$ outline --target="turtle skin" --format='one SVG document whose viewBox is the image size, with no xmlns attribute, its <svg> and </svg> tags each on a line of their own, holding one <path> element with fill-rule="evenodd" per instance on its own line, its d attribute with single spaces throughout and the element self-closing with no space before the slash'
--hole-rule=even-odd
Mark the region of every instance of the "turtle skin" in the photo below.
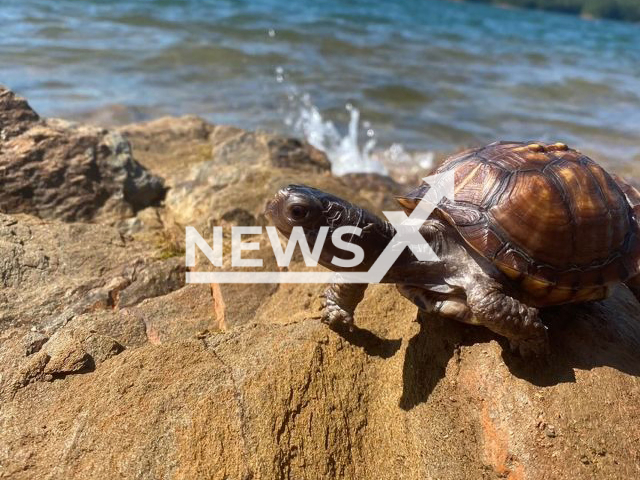
<svg viewBox="0 0 640 480">
<path fill-rule="evenodd" d="M 497 142 L 482 148 L 465 151 L 446 160 L 435 172 L 442 173 L 453 170 L 455 175 L 455 200 L 441 199 L 436 213 L 454 227 L 470 248 L 494 264 L 521 294 L 521 298 L 530 306 L 541 307 L 603 299 L 609 295 L 613 286 L 638 276 L 640 269 L 640 235 L 638 224 L 640 213 L 640 192 L 607 172 L 593 160 L 562 143 L 555 144 L 510 142 Z M 411 211 L 430 187 L 423 183 L 408 195 L 398 198 L 405 210 Z"/>
</svg>

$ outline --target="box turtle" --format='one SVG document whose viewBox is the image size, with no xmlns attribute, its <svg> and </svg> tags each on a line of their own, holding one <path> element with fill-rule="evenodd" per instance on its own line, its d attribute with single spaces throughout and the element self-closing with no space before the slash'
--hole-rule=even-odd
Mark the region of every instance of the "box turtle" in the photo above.
<svg viewBox="0 0 640 480">
<path fill-rule="evenodd" d="M 539 308 L 607 298 L 616 284 L 625 283 L 640 300 L 640 193 L 581 153 L 562 144 L 499 142 L 478 149 L 469 150 L 448 158 L 435 173 L 453 172 L 455 179 L 455 196 L 441 199 L 433 213 L 420 227 L 420 232 L 440 259 L 436 262 L 418 260 L 409 248 L 403 251 L 382 281 L 396 284 L 401 293 L 426 312 L 468 323 L 482 325 L 509 339 L 511 346 L 524 356 L 542 354 L 548 350 L 547 329 L 539 318 Z M 362 228 L 361 234 L 350 239 L 364 250 L 364 260 L 354 271 L 369 268 L 397 232 L 392 225 L 369 212 L 333 195 L 303 185 L 290 185 L 279 192 L 267 207 L 267 213 L 281 233 L 288 236 L 296 225 L 302 227 L 309 243 L 313 244 L 320 227 L 328 227 L 330 233 L 342 225 Z M 364 294 L 367 284 L 333 283 L 326 291 L 323 321 L 333 326 L 353 324 L 353 313 Z M 411 212 L 431 188 L 425 183 L 397 200 L 406 212 Z M 344 257 L 345 253 L 329 242 L 324 245 L 319 262 L 331 270 L 342 270 L 329 261 L 335 256 Z"/>
</svg>

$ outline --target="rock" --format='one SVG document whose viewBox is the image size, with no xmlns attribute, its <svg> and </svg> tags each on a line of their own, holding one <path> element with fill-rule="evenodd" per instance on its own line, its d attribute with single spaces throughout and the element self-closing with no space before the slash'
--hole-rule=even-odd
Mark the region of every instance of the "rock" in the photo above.
<svg viewBox="0 0 640 480">
<path fill-rule="evenodd" d="M 180 340 L 187 340 L 199 337 L 205 332 L 215 332 L 220 330 L 219 323 L 216 318 L 212 297 L 211 286 L 203 284 L 190 284 L 165 296 L 147 299 L 135 307 L 123 310 L 126 314 L 141 321 L 145 327 L 145 332 L 148 342 L 157 344 Z"/>
<path fill-rule="evenodd" d="M 341 178 L 350 185 L 372 204 L 377 206 L 381 210 L 397 210 L 401 208 L 393 196 L 406 194 L 412 189 L 419 185 L 419 181 L 410 187 L 397 182 L 390 177 L 374 173 L 351 173 L 345 175 Z M 427 176 L 425 171 L 424 176 Z"/>
<path fill-rule="evenodd" d="M 274 167 L 281 168 L 287 168 L 306 169 L 320 173 L 331 171 L 331 164 L 324 153 L 307 143 L 296 139 L 288 138 L 274 138 L 267 141 L 271 163 Z"/>
<path fill-rule="evenodd" d="M 130 146 L 119 133 L 96 128 L 79 126 L 59 120 L 42 120 L 29 106 L 26 101 L 15 96 L 11 91 L 0 86 L 0 176 L 3 184 L 0 193 L 0 211 L 30 213 L 46 219 L 60 219 L 66 221 L 90 220 L 100 217 L 117 219 L 132 215 L 138 210 L 162 200 L 165 190 L 161 179 L 151 174 L 133 159 Z"/>
<path fill-rule="evenodd" d="M 115 227 L 76 223 L 48 222 L 25 215 L 12 216 L 0 214 L 0 284 L 5 300 L 0 302 L 0 330 L 21 326 L 32 328 L 49 335 L 78 315 L 93 311 L 134 305 L 145 299 L 168 293 L 183 286 L 185 274 L 184 261 L 177 257 L 160 259 L 158 247 L 140 242 L 134 242 L 122 237 Z"/>
<path fill-rule="evenodd" d="M 13 360 L 15 367 L 8 371 L 0 377 L 0 401 L 4 398 L 12 398 L 18 390 L 35 381 L 51 381 L 55 379 L 62 379 L 68 375 L 86 373 L 93 370 L 100 364 L 123 351 L 124 347 L 117 342 L 113 338 L 83 329 L 75 326 L 60 329 L 36 352 L 28 353 L 24 359 L 19 354 L 11 359 L 11 354 L 16 352 L 6 351 L 0 355 L 5 360 Z"/>
<path fill-rule="evenodd" d="M 148 121 L 164 114 L 163 110 L 159 108 L 141 105 L 136 106 L 120 104 L 108 104 L 94 109 L 77 112 L 69 112 L 69 116 L 65 116 L 65 118 L 87 124 L 103 127 L 118 127 L 137 122 Z"/>
<path fill-rule="evenodd" d="M 40 353 L 48 359 L 45 364 L 42 373 L 56 376 L 82 372 L 93 368 L 92 358 L 85 349 L 83 343 L 74 332 L 67 329 L 63 329 L 56 333 Z"/>
<path fill-rule="evenodd" d="M 35 331 L 30 331 L 24 339 L 25 351 L 25 355 L 27 356 L 31 355 L 40 351 L 42 347 L 49 339 L 49 337 L 39 332 Z"/>
<path fill-rule="evenodd" d="M 41 119 L 36 112 L 31 109 L 26 99 L 16 96 L 12 91 L 0 86 L 0 141 L 4 142 L 11 138 L 20 135 Z"/>
<path fill-rule="evenodd" d="M 223 129 L 231 127 L 215 127 L 195 116 L 165 117 L 147 122 L 128 125 L 119 128 L 118 132 L 124 136 L 133 146 L 138 162 L 165 178 L 169 177 L 173 172 L 187 169 L 192 165 L 211 159 L 211 144 L 209 140 L 210 135 L 214 130 Z M 169 178 L 167 184 L 171 187 L 171 179 Z"/>
<path fill-rule="evenodd" d="M 295 139 L 285 138 L 263 133 L 248 132 L 232 127 L 210 125 L 198 117 L 186 116 L 177 118 L 167 117 L 149 122 L 121 127 L 118 131 L 132 143 L 137 157 L 143 165 L 162 174 L 171 188 L 166 199 L 165 224 L 175 226 L 178 237 L 184 237 L 184 225 L 205 227 L 215 222 L 233 224 L 265 224 L 263 211 L 266 202 L 278 187 L 294 181 L 306 181 L 321 186 L 332 186 L 354 198 L 353 193 L 346 184 L 330 176 L 330 163 L 324 154 L 308 144 Z"/>
<path fill-rule="evenodd" d="M 289 182 L 304 182 L 332 191 L 378 211 L 401 186 L 382 176 L 331 177 L 323 157 L 301 142 L 211 125 L 193 116 L 126 126 L 120 131 L 130 139 L 143 164 L 165 174 L 171 189 L 165 204 L 138 211 L 135 216 L 113 224 L 98 214 L 91 219 L 109 224 L 68 223 L 15 214 L 0 216 L 0 478 L 210 478 L 214 479 L 417 478 L 508 478 L 513 479 L 636 478 L 640 437 L 640 305 L 623 286 L 607 301 L 546 310 L 542 317 L 550 328 L 552 354 L 547 363 L 528 363 L 510 353 L 503 339 L 482 328 L 423 316 L 390 285 L 371 286 L 357 312 L 354 332 L 333 332 L 318 321 L 322 285 L 184 285 L 183 226 L 196 225 L 206 237 L 212 225 L 265 224 L 262 208 L 276 189 Z M 20 138 L 47 123 L 29 110 L 26 102 L 3 93 L 0 104 L 14 106 L 0 114 L 5 138 Z M 259 236 L 261 249 L 246 253 L 263 259 L 268 269 L 275 269 L 266 236 Z M 292 269 L 306 269 L 296 253 Z M 198 269 L 212 268 L 198 257 Z"/>
<path fill-rule="evenodd" d="M 33 478 L 54 471 L 52 478 L 98 478 L 117 474 L 128 478 L 142 467 L 154 478 L 438 478 L 446 479 L 495 477 L 516 478 L 576 478 L 614 478 L 634 475 L 636 462 L 630 455 L 639 434 L 638 343 L 633 337 L 620 344 L 614 330 L 637 329 L 637 306 L 624 290 L 594 310 L 585 306 L 587 316 L 555 327 L 552 367 L 529 365 L 505 352 L 493 336 L 481 328 L 424 318 L 422 326 L 414 322 L 415 309 L 388 286 L 373 287 L 358 310 L 359 329 L 342 337 L 312 319 L 283 324 L 252 324 L 197 340 L 149 346 L 124 351 L 90 373 L 66 376 L 63 381 L 30 384 L 18 390 L 1 412 L 3 425 L 32 425 L 31 434 L 11 427 L 3 437 L 0 452 L 13 452 L 0 460 L 7 475 L 13 478 Z M 616 327 L 604 330 L 619 350 L 596 348 L 598 336 L 583 346 L 573 340 L 596 328 L 602 331 L 601 319 Z M 562 434 L 551 437 L 534 426 L 540 412 Z M 635 365 L 619 362 L 627 356 Z"/>
<path fill-rule="evenodd" d="M 117 303 L 118 307 L 125 307 L 134 305 L 146 299 L 165 295 L 184 286 L 186 270 L 184 258 L 175 257 L 162 261 L 156 261 L 146 262 L 142 260 L 135 264 L 130 266 L 124 273 L 125 277 L 131 279 L 129 284 L 119 292 Z"/>
<path fill-rule="evenodd" d="M 144 321 L 137 315 L 135 315 L 131 312 L 139 307 L 139 306 L 122 309 L 108 309 L 91 311 L 86 313 L 75 316 L 70 323 L 75 328 L 77 327 L 92 332 L 112 338 L 126 348 L 132 348 L 144 345 L 150 341 L 147 335 L 146 327 Z M 181 319 L 176 319 L 175 323 L 179 324 Z M 169 316 L 162 316 L 163 319 Z"/>
<path fill-rule="evenodd" d="M 167 194 L 166 203 L 166 223 L 174 223 L 181 226 L 194 226 L 200 231 L 213 225 L 219 225 L 224 221 L 247 221 L 252 224 L 265 225 L 264 209 L 267 202 L 277 190 L 291 183 L 304 183 L 323 189 L 327 189 L 360 203 L 374 210 L 374 206 L 342 179 L 330 176 L 328 171 L 322 169 L 311 156 L 298 156 L 299 152 L 283 163 L 287 167 L 281 168 L 274 166 L 275 160 L 270 156 L 266 137 L 245 134 L 240 138 L 233 138 L 217 149 L 213 159 L 196 165 L 189 171 L 170 176 L 173 187 Z M 297 158 L 298 165 L 294 168 L 292 162 Z"/>
</svg>

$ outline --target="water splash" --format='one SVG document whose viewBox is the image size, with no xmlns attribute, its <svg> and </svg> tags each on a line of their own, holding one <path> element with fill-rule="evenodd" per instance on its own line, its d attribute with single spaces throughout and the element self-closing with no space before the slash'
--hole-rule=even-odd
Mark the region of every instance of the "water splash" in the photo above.
<svg viewBox="0 0 640 480">
<path fill-rule="evenodd" d="M 288 101 L 286 107 L 279 108 L 284 117 L 284 123 L 297 135 L 301 136 L 310 144 L 326 154 L 332 166 L 332 174 L 339 176 L 351 173 L 373 173 L 383 175 L 391 175 L 387 167 L 393 171 L 393 177 L 400 181 L 413 180 L 423 173 L 428 172 L 433 168 L 435 155 L 432 151 L 415 152 L 407 153 L 402 144 L 394 143 L 387 149 L 374 150 L 376 143 L 375 132 L 370 122 L 366 121 L 360 122 L 360 111 L 350 103 L 345 104 L 345 108 L 349 114 L 349 121 L 344 134 L 332 121 L 324 119 L 318 107 L 313 104 L 309 93 L 301 93 L 297 87 L 287 81 L 283 66 L 277 66 L 274 71 L 276 82 L 284 86 Z M 362 133 L 366 138 L 364 145 L 360 148 L 360 137 Z"/>
<path fill-rule="evenodd" d="M 311 145 L 325 152 L 332 165 L 332 173 L 339 176 L 351 173 L 375 173 L 387 176 L 387 170 L 383 164 L 372 155 L 376 143 L 374 131 L 367 122 L 362 123 L 367 139 L 363 146 L 359 146 L 360 126 L 360 111 L 349 103 L 345 107 L 350 116 L 346 134 L 342 135 L 333 122 L 325 120 L 317 107 L 312 103 L 308 94 L 298 95 L 295 91 L 289 94 L 292 112 L 285 119 L 285 123 L 293 128 L 294 132 L 303 136 Z"/>
<path fill-rule="evenodd" d="M 407 152 L 402 144 L 395 143 L 385 150 L 380 150 L 373 153 L 373 158 L 386 165 L 393 171 L 393 176 L 396 180 L 402 182 L 413 181 L 431 172 L 435 165 L 435 152 L 429 151 Z"/>
</svg>

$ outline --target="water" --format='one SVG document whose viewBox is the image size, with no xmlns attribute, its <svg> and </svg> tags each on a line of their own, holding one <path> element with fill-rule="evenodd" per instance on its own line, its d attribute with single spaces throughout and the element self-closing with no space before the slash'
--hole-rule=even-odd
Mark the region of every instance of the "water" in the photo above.
<svg viewBox="0 0 640 480">
<path fill-rule="evenodd" d="M 285 119 L 285 124 L 293 128 L 294 132 L 298 133 L 308 140 L 310 144 L 326 153 L 332 164 L 332 172 L 336 175 L 358 172 L 386 174 L 388 173 L 383 163 L 373 156 L 373 152 L 376 142 L 373 138 L 374 132 L 368 122 L 360 124 L 360 111 L 349 103 L 344 107 L 350 115 L 347 132 L 343 135 L 332 121 L 324 119 L 316 106 L 312 104 L 308 95 L 304 95 L 299 100 L 294 92 L 289 98 L 292 111 Z M 361 149 L 359 140 L 359 131 L 362 126 L 366 128 L 368 139 Z"/>
<path fill-rule="evenodd" d="M 511 10 L 458 2 L 405 0 L 383 2 L 336 0 L 296 2 L 289 0 L 140 0 L 120 1 L 76 0 L 2 0 L 0 7 L 0 81 L 26 96 L 43 115 L 80 118 L 89 111 L 116 104 L 131 106 L 142 116 L 195 113 L 213 122 L 285 132 L 298 131 L 330 151 L 346 170 L 357 157 L 359 170 L 380 171 L 371 149 L 388 149 L 387 153 L 410 151 L 451 151 L 500 139 L 560 140 L 586 151 L 604 163 L 628 172 L 640 158 L 640 29 L 638 25 L 605 21 L 592 21 L 544 12 Z M 361 120 L 356 129 L 352 119 L 359 114 Z"/>
</svg>

